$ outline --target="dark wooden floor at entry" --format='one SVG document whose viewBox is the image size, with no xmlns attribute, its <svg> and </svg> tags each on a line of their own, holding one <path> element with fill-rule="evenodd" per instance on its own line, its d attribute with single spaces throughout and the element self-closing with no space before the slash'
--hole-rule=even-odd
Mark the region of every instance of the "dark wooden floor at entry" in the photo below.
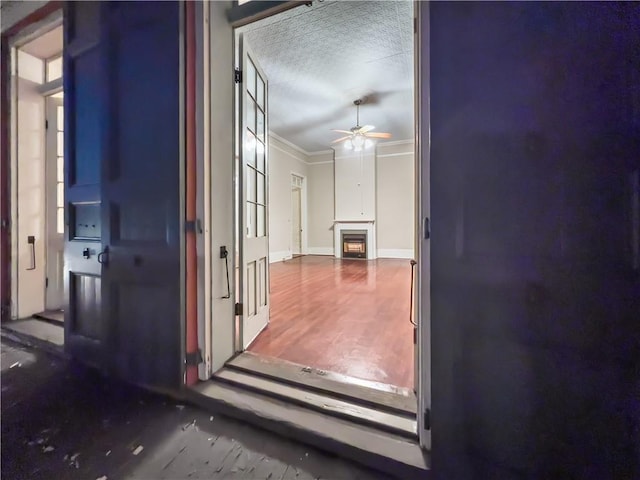
<svg viewBox="0 0 640 480">
<path fill-rule="evenodd" d="M 365 260 L 342 260 L 326 256 L 305 256 L 271 264 L 271 300 L 270 323 L 250 347 L 250 351 L 362 379 L 404 387 L 413 388 L 413 330 L 409 322 L 410 298 L 410 260 L 389 259 Z"/>
</svg>

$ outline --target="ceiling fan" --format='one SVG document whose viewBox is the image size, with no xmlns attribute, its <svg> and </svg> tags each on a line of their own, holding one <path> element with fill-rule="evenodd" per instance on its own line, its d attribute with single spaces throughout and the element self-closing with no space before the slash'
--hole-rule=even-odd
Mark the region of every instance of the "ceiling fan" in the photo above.
<svg viewBox="0 0 640 480">
<path fill-rule="evenodd" d="M 366 98 L 362 99 L 358 99 L 353 102 L 357 110 L 357 116 L 356 125 L 349 130 L 332 129 L 331 131 L 349 134 L 331 142 L 334 144 L 341 142 L 345 142 L 345 148 L 357 151 L 367 148 L 373 145 L 372 138 L 381 138 L 386 139 L 392 136 L 390 133 L 382 132 L 371 132 L 376 128 L 372 125 L 359 126 L 359 106 L 366 102 Z"/>
</svg>

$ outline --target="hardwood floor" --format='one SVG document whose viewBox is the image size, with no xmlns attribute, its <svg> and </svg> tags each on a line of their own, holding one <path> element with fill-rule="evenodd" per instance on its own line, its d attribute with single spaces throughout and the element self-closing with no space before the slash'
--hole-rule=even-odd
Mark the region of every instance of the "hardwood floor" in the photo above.
<svg viewBox="0 0 640 480">
<path fill-rule="evenodd" d="M 305 256 L 271 264 L 270 291 L 270 323 L 248 349 L 252 352 L 354 377 L 413 389 L 413 328 L 409 321 L 410 299 L 410 260 L 382 259 L 369 261 L 359 260 L 342 260 L 326 256 Z"/>
</svg>

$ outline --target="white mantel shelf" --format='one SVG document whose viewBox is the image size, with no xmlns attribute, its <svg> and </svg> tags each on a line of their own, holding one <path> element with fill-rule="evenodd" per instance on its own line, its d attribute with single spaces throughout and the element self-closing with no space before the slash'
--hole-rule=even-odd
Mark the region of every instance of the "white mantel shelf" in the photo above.
<svg viewBox="0 0 640 480">
<path fill-rule="evenodd" d="M 357 220 L 339 220 L 335 219 L 333 223 L 373 223 L 376 221 L 374 220 L 361 220 L 363 219 Z"/>
<path fill-rule="evenodd" d="M 343 231 L 351 231 L 349 230 L 363 231 L 367 231 L 367 260 L 372 260 L 377 258 L 375 223 L 375 220 L 334 220 L 334 254 L 336 258 L 341 258 L 342 252 L 342 244 L 341 239 Z"/>
</svg>

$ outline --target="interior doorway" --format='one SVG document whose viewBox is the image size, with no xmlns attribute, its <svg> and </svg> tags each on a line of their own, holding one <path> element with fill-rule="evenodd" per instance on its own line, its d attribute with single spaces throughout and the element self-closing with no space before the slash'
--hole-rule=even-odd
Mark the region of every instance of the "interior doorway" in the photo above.
<svg viewBox="0 0 640 480">
<path fill-rule="evenodd" d="M 294 257 L 302 255 L 303 251 L 302 239 L 303 227 L 302 219 L 303 211 L 302 207 L 303 185 L 304 178 L 295 174 L 291 174 L 291 246 L 292 256 Z"/>
<path fill-rule="evenodd" d="M 416 245 L 420 193 L 418 189 L 414 110 L 413 3 L 401 2 L 325 2 L 277 14 L 236 30 L 237 45 L 236 58 L 241 77 L 237 91 L 239 118 L 237 133 L 240 177 L 237 210 L 243 214 L 237 235 L 241 245 L 237 313 L 242 317 L 242 348 L 285 368 L 309 369 L 334 380 L 396 395 L 415 403 L 416 337 L 413 261 L 419 260 Z M 354 46 L 348 58 L 336 56 L 331 41 Z M 345 255 L 343 247 L 355 235 L 360 239 L 358 255 Z M 308 255 L 299 257 L 304 250 L 302 234 L 307 229 Z M 302 184 L 308 184 L 309 200 L 304 207 Z M 395 32 L 392 44 L 384 42 L 385 32 Z M 290 173 L 295 169 L 304 173 L 305 179 Z M 289 183 L 286 197 L 279 188 Z M 253 243 L 262 247 L 257 257 Z M 303 228 L 305 213 L 309 228 Z M 286 241 L 288 253 L 281 247 Z"/>
<path fill-rule="evenodd" d="M 63 326 L 65 301 L 64 284 L 64 251 L 65 219 L 64 196 L 65 177 L 64 168 L 63 41 L 62 11 L 58 11 L 10 40 L 11 72 L 11 106 L 10 110 L 11 130 L 11 189 L 10 193 L 11 213 L 11 320 L 7 328 L 62 346 L 64 340 Z"/>
</svg>

